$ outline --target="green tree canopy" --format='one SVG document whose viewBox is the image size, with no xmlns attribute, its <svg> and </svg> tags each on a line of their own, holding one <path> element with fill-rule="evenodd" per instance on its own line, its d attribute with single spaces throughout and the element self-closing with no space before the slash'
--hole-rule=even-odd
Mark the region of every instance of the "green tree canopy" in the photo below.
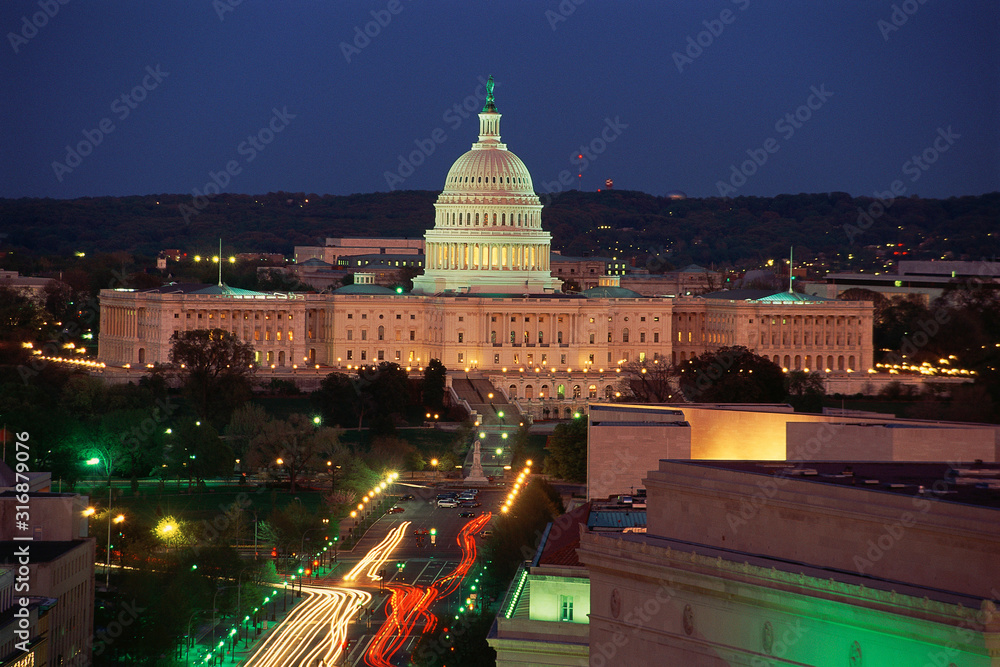
<svg viewBox="0 0 1000 667">
<path fill-rule="evenodd" d="M 233 409 L 249 398 L 255 369 L 253 345 L 241 340 L 233 333 L 221 329 L 181 331 L 173 338 L 169 361 L 178 367 L 180 376 L 195 408 L 201 418 L 207 420 L 227 420 Z"/>
<path fill-rule="evenodd" d="M 548 439 L 545 463 L 545 473 L 560 479 L 581 483 L 586 482 L 587 470 L 587 420 L 582 416 L 567 423 L 558 424 Z"/>
<path fill-rule="evenodd" d="M 679 384 L 687 401 L 714 403 L 771 403 L 782 402 L 785 397 L 784 377 L 780 367 L 765 357 L 755 354 L 743 346 L 721 348 L 715 352 L 707 352 L 679 364 Z"/>
</svg>

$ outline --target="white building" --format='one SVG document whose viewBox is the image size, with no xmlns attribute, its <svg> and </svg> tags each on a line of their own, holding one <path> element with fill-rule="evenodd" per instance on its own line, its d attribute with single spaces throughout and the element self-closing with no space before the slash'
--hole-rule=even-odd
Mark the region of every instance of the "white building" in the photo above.
<svg viewBox="0 0 1000 667">
<path fill-rule="evenodd" d="M 872 367 L 872 307 L 868 302 L 833 302 L 818 298 L 725 294 L 723 298 L 654 298 L 620 287 L 620 276 L 601 276 L 598 286 L 573 295 L 559 292 L 561 281 L 550 273 L 550 234 L 542 228 L 542 207 L 526 166 L 500 142 L 499 114 L 491 94 L 481 115 L 478 141 L 453 164 L 437 202 L 435 227 L 426 232 L 424 274 L 415 278 L 412 293 L 396 293 L 357 273 L 355 283 L 328 294 L 266 294 L 233 289 L 223 285 L 169 285 L 150 290 L 102 290 L 99 359 L 114 367 L 168 363 L 172 336 L 191 329 L 223 328 L 253 343 L 261 368 L 287 372 L 308 366 L 313 373 L 386 361 L 417 368 L 436 357 L 450 369 L 483 370 L 497 387 L 527 401 L 526 411 L 539 416 L 572 408 L 560 402 L 610 398 L 620 363 L 658 359 L 679 361 L 727 345 L 744 345 L 789 367 L 848 372 Z"/>
</svg>

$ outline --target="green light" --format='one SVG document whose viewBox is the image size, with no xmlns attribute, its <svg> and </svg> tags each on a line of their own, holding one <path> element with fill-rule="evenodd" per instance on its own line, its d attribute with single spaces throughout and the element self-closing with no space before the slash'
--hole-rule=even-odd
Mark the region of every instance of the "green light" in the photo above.
<svg viewBox="0 0 1000 667">
<path fill-rule="evenodd" d="M 437 531 L 436 532 L 436 528 L 431 528 L 430 530 L 430 534 L 432 535 L 436 535 Z"/>
<path fill-rule="evenodd" d="M 579 412 L 575 412 L 574 415 L 574 419 L 577 419 L 581 417 L 581 413 Z"/>
<path fill-rule="evenodd" d="M 196 564 L 192 564 L 191 569 L 193 571 L 198 569 L 198 565 Z"/>
<path fill-rule="evenodd" d="M 403 288 L 401 287 L 397 287 L 396 289 L 396 293 L 398 294 L 402 294 L 403 292 Z"/>
<path fill-rule="evenodd" d="M 502 453 L 502 448 L 498 448 L 495 450 L 495 454 L 499 457 Z M 506 435 L 505 433 L 504 435 Z"/>
<path fill-rule="evenodd" d="M 95 457 L 86 461 L 86 465 L 97 465 L 100 463 L 100 459 L 96 457 Z"/>
<path fill-rule="evenodd" d="M 314 416 L 312 422 L 317 425 L 321 424 L 321 420 L 322 421 L 320 416 Z"/>
<path fill-rule="evenodd" d="M 504 416 L 504 412 L 502 411 L 498 411 L 497 416 L 502 419 Z"/>
</svg>

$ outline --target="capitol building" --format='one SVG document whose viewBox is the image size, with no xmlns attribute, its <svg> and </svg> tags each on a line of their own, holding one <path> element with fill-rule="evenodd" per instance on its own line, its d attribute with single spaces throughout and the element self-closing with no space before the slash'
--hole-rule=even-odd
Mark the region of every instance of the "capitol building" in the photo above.
<svg viewBox="0 0 1000 667">
<path fill-rule="evenodd" d="M 371 274 L 355 273 L 355 283 L 327 293 L 260 293 L 216 285 L 174 283 L 146 290 L 101 290 L 99 359 L 110 366 L 140 367 L 168 362 L 172 336 L 185 330 L 222 328 L 253 344 L 262 373 L 330 372 L 388 361 L 416 370 L 432 359 L 440 359 L 449 370 L 477 373 L 535 417 L 564 417 L 590 400 L 611 398 L 619 381 L 618 369 L 628 362 L 675 363 L 724 346 L 742 345 L 790 370 L 805 369 L 829 374 L 865 372 L 872 367 L 872 304 L 840 301 L 788 292 L 738 290 L 672 298 L 644 296 L 619 286 L 619 276 L 602 276 L 599 285 L 579 293 L 563 293 L 550 270 L 551 234 L 543 229 L 543 208 L 526 165 L 501 142 L 500 119 L 491 88 L 480 118 L 478 141 L 451 166 L 435 206 L 435 225 L 425 233 L 425 267 L 406 294 L 375 284 Z"/>
</svg>

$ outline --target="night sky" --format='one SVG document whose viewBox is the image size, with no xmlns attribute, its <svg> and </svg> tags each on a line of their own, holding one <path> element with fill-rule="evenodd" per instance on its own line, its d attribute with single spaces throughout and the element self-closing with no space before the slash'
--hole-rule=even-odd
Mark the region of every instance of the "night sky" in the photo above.
<svg viewBox="0 0 1000 667">
<path fill-rule="evenodd" d="M 229 192 L 345 194 L 395 189 L 441 190 L 448 168 L 476 139 L 485 76 L 494 74 L 503 141 L 527 164 L 539 194 L 565 187 L 594 190 L 613 177 L 616 187 L 661 195 L 676 189 L 695 197 L 839 191 L 870 196 L 900 181 L 906 193 L 935 198 L 1000 190 L 1000 2 L 980 1 L 765 2 L 754 0 L 607 2 L 572 0 L 465 2 L 407 0 L 347 1 L 177 0 L 157 2 L 5 0 L 0 8 L 3 77 L 0 197 L 69 197 L 193 192 L 215 179 Z M 576 154 L 589 146 L 582 172 Z"/>
</svg>

